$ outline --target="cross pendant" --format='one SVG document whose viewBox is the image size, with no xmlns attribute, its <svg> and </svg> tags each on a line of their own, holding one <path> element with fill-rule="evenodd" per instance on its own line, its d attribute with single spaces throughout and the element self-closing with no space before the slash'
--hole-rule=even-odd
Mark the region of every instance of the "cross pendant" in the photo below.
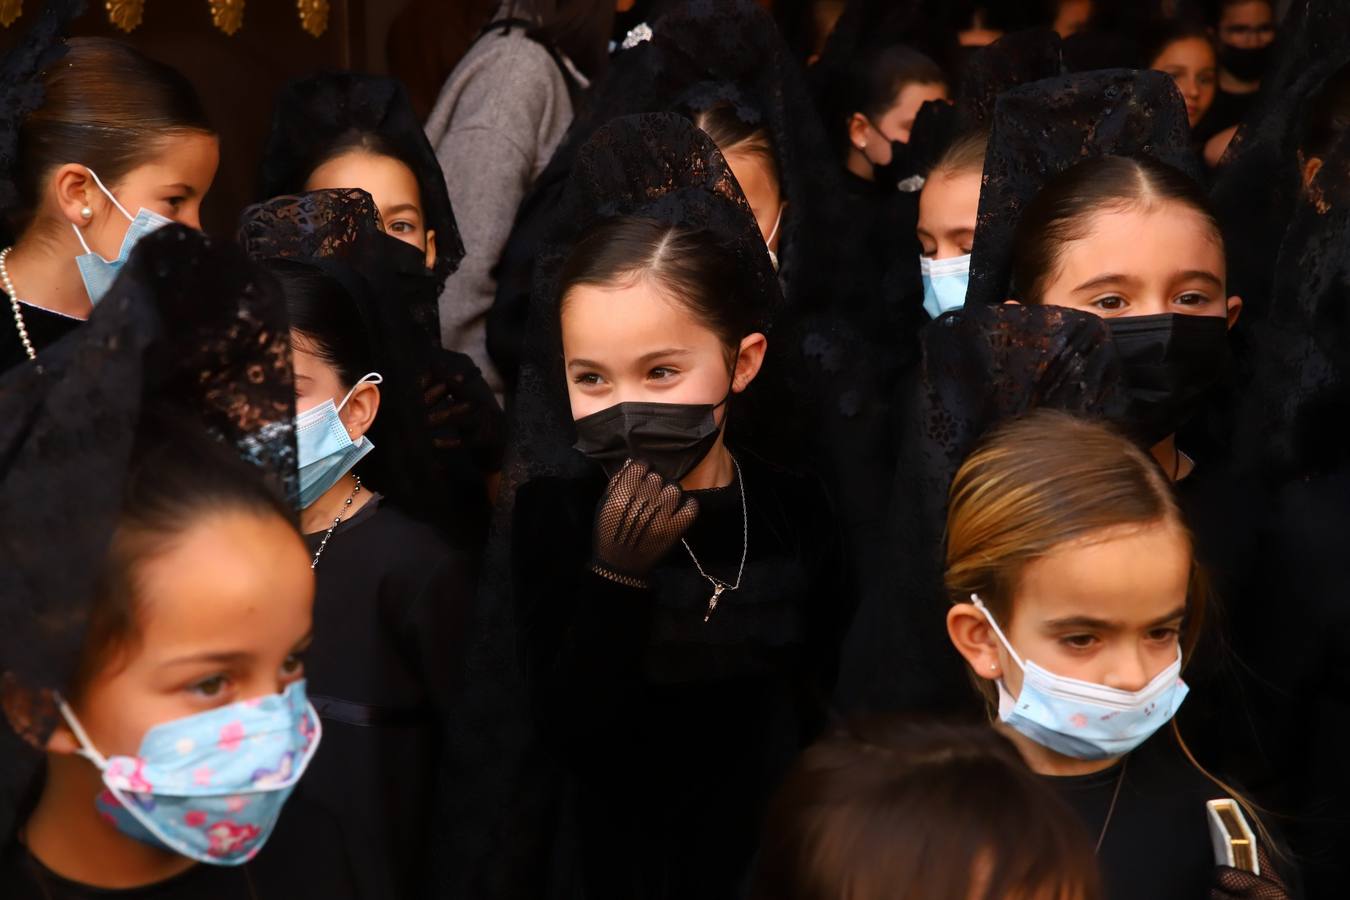
<svg viewBox="0 0 1350 900">
<path fill-rule="evenodd" d="M 708 622 L 718 603 L 720 596 L 725 589 L 723 585 L 719 584 L 714 584 L 714 591 L 709 600 L 707 614 L 705 615 L 704 622 Z"/>
</svg>

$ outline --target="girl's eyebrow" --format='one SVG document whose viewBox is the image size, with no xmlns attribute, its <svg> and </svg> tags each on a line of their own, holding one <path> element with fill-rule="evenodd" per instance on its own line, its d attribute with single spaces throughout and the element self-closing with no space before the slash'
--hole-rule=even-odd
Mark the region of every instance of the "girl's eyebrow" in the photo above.
<svg viewBox="0 0 1350 900">
<path fill-rule="evenodd" d="M 1072 290 L 1079 291 L 1101 287 L 1122 282 L 1129 282 L 1134 280 L 1131 276 L 1119 273 L 1106 273 L 1096 276 L 1080 284 Z"/>
<path fill-rule="evenodd" d="M 212 663 L 218 665 L 228 665 L 246 662 L 253 658 L 253 654 L 246 651 L 208 651 L 202 653 L 186 655 L 169 660 L 161 664 L 162 667 L 190 664 Z"/>
<path fill-rule="evenodd" d="M 1213 272 L 1206 270 L 1185 270 L 1178 273 L 1175 277 L 1178 280 L 1201 280 L 1211 283 L 1215 288 L 1223 289 L 1223 281 Z"/>
</svg>

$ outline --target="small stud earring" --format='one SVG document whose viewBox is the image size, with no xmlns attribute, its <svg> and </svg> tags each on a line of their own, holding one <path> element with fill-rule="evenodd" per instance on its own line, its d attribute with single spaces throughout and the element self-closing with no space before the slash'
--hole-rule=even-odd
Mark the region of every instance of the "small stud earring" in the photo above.
<svg viewBox="0 0 1350 900">
<path fill-rule="evenodd" d="M 997 663 L 992 663 L 990 666 L 990 670 L 993 671 L 997 671 L 998 667 Z"/>
<path fill-rule="evenodd" d="M 88 219 L 92 217 L 93 213 L 92 209 L 86 205 L 80 210 L 80 214 L 83 218 Z"/>
</svg>

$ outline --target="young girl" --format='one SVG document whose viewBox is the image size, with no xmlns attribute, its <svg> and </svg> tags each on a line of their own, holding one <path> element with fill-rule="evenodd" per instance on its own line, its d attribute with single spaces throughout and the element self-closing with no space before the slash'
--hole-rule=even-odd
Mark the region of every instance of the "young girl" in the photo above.
<svg viewBox="0 0 1350 900">
<path fill-rule="evenodd" d="M 986 132 L 976 131 L 957 138 L 941 157 L 926 178 L 919 196 L 917 234 L 922 250 L 920 268 L 924 291 L 923 307 L 933 319 L 944 312 L 964 305 L 979 205 L 981 179 L 988 136 Z"/>
<path fill-rule="evenodd" d="M 894 45 L 867 54 L 850 66 L 846 105 L 851 107 L 843 111 L 842 122 L 830 122 L 846 134 L 845 166 L 850 175 L 868 182 L 879 181 L 893 188 L 897 182 L 915 173 L 905 169 L 911 164 L 907 148 L 916 115 L 924 102 L 950 99 L 946 78 L 935 62 L 917 51 L 901 45 Z"/>
<path fill-rule="evenodd" d="M 290 322 L 295 375 L 302 531 L 317 578 L 314 625 L 317 644 L 307 664 L 312 697 L 326 730 L 327 753 L 316 762 L 302 792 L 338 814 L 345 828 L 363 836 L 362 848 L 350 861 L 363 881 L 376 883 L 391 873 L 400 897 L 428 894 L 429 853 L 439 829 L 435 817 L 447 707 L 458 683 L 464 620 L 472 589 L 472 566 L 431 527 L 412 518 L 398 504 L 416 484 L 417 455 L 407 441 L 420 432 L 406 420 L 419 409 L 390 354 L 372 323 L 371 300 L 352 296 L 363 288 L 358 276 L 332 261 L 319 265 L 277 259 L 264 264 L 281 283 Z M 297 843 L 311 840 L 308 835 L 294 834 Z"/>
<path fill-rule="evenodd" d="M 43 102 L 34 108 L 7 103 L 7 116 L 29 109 L 17 130 L 17 146 L 4 155 L 17 161 L 13 170 L 3 174 L 13 182 L 15 206 L 4 209 L 18 240 L 0 251 L 0 287 L 11 310 L 0 327 L 0 371 L 37 357 L 43 349 L 79 325 L 110 286 L 138 239 L 171 220 L 199 228 L 200 206 L 214 179 L 220 148 L 194 89 L 179 73 L 114 40 L 76 37 L 67 43 L 65 56 L 40 74 L 28 73 L 18 84 L 43 91 Z"/>
<path fill-rule="evenodd" d="M 456 271 L 465 252 L 440 166 L 400 84 L 388 78 L 350 73 L 326 73 L 288 84 L 278 102 L 263 163 L 263 191 L 267 198 L 317 191 L 362 189 L 373 198 L 382 231 L 403 243 L 379 248 L 382 273 L 363 273 L 381 287 L 382 300 L 405 305 L 435 346 L 427 366 L 427 404 L 446 477 L 456 488 L 455 506 L 458 520 L 474 524 L 463 532 L 481 537 L 486 530 L 487 500 L 482 484 L 494 485 L 504 450 L 504 419 L 490 388 L 470 356 L 443 348 L 456 345 L 457 336 L 442 329 L 438 304 L 446 280 Z"/>
<path fill-rule="evenodd" d="M 774 797 L 760 846 L 751 896 L 757 900 L 957 900 L 1018 897 L 1027 900 L 1098 900 L 1102 895 L 1092 847 L 1069 806 L 1029 770 L 1008 740 L 981 726 L 878 717 L 847 723 L 806 750 Z"/>
<path fill-rule="evenodd" d="M 5 679 L 0 694 L 8 724 L 46 759 L 31 801 L 19 810 L 17 835 L 6 830 L 0 877 L 8 895 L 30 900 L 89 898 L 113 892 L 129 898 L 236 898 L 353 894 L 348 846 L 330 815 L 287 799 L 321 744 L 320 722 L 306 698 L 302 657 L 310 643 L 313 577 L 288 505 L 269 482 L 292 482 L 291 381 L 279 299 L 236 250 L 214 248 L 203 236 L 175 227 L 150 237 L 86 327 L 52 347 L 43 371 L 20 366 L 0 382 L 0 407 L 9 426 L 0 485 L 7 567 L 3 586 Z M 325 846 L 324 855 L 271 836 L 279 817 Z M 5 778 L 26 766 L 7 757 Z M 231 337 L 207 349 L 202 335 Z"/>
<path fill-rule="evenodd" d="M 597 133 L 570 186 L 584 229 L 561 263 L 548 329 L 556 330 L 559 356 L 542 349 L 521 376 L 540 415 L 521 452 L 540 475 L 520 486 L 511 522 L 513 583 L 537 725 L 569 775 L 578 849 L 570 888 L 594 897 L 731 897 L 746 873 L 765 796 L 784 765 L 819 724 L 821 691 L 828 686 L 845 602 L 838 589 L 840 566 L 828 503 L 814 483 L 741 451 L 735 437 L 741 397 L 754 389 L 768 346 L 762 324 L 777 289 L 759 230 L 716 148 L 679 116 L 623 118 Z M 562 414 L 572 425 L 576 449 L 592 462 L 543 442 L 542 430 Z"/>
<path fill-rule="evenodd" d="M 1015 744 L 1030 767 L 1046 778 L 1079 813 L 1097 850 L 1109 896 L 1117 898 L 1203 897 L 1216 876 L 1205 803 L 1232 793 L 1196 765 L 1174 727 L 1166 728 L 1189 691 L 1180 676 L 1204 626 L 1206 595 L 1192 552 L 1192 542 L 1166 477 L 1143 450 L 1105 427 L 1058 413 L 1039 411 L 1000 427 L 965 461 L 952 484 L 948 514 L 945 585 L 952 604 L 947 616 L 947 632 L 998 720 L 995 727 Z M 1273 887 L 1279 885 L 1269 841 L 1261 831 L 1262 871 Z M 1243 803 L 1254 830 L 1260 826 Z"/>
<path fill-rule="evenodd" d="M 1175 169 L 1150 159 L 1104 156 L 1074 165 L 1050 181 L 1026 207 L 1013 235 L 1010 296 L 1018 302 L 1080 309 L 1105 318 L 1122 362 L 1131 404 L 1129 414 L 1131 429 L 1151 446 L 1156 460 L 1175 481 L 1187 477 L 1196 464 L 1176 446 L 1176 430 L 1190 419 L 1224 371 L 1228 360 L 1228 330 L 1238 319 L 1243 301 L 1226 293 L 1223 238 L 1202 192 L 1193 180 Z"/>
<path fill-rule="evenodd" d="M 1168 24 L 1151 35 L 1142 58 L 1146 66 L 1172 76 L 1186 104 L 1188 122 L 1194 130 L 1214 103 L 1217 87 L 1217 60 L 1212 34 L 1205 24 L 1182 19 Z"/>
</svg>

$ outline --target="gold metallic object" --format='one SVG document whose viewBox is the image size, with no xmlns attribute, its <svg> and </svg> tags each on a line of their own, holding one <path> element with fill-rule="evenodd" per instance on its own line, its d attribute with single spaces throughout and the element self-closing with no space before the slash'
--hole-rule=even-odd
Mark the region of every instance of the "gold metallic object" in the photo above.
<svg viewBox="0 0 1350 900">
<path fill-rule="evenodd" d="M 303 30 L 315 37 L 319 37 L 327 30 L 330 6 L 328 0 L 297 0 L 297 5 Z"/>
<path fill-rule="evenodd" d="M 233 36 L 243 24 L 245 0 L 210 0 L 210 7 L 213 24 L 221 31 L 229 36 Z"/>
<path fill-rule="evenodd" d="M 22 14 L 22 0 L 0 0 L 0 26 L 8 27 Z"/>
<path fill-rule="evenodd" d="M 106 0 L 105 6 L 110 20 L 114 25 L 125 32 L 131 32 L 141 24 L 143 16 L 144 0 Z"/>
</svg>

